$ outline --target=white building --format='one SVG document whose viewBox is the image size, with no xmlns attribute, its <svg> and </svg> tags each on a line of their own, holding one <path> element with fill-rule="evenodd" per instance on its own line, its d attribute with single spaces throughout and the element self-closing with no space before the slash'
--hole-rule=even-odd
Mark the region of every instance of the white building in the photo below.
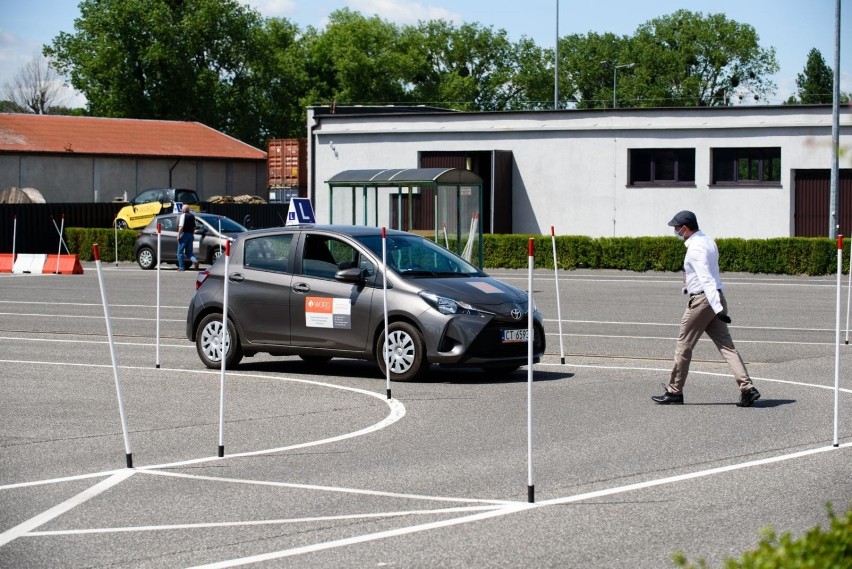
<svg viewBox="0 0 852 569">
<path fill-rule="evenodd" d="M 539 234 L 582 235 L 594 237 L 663 235 L 671 232 L 665 223 L 682 208 L 695 211 L 703 229 L 717 237 L 756 238 L 829 235 L 829 174 L 832 164 L 832 107 L 806 106 L 707 107 L 472 113 L 435 110 L 351 109 L 316 107 L 308 109 L 308 184 L 319 222 L 327 222 L 331 211 L 335 221 L 348 222 L 353 202 L 336 192 L 330 207 L 327 180 L 345 170 L 447 166 L 471 169 L 484 179 L 483 221 L 485 232 Z M 840 146 L 845 150 L 840 159 L 840 234 L 852 233 L 852 107 L 840 109 Z M 387 196 L 379 204 L 380 224 L 388 224 L 394 207 Z M 414 207 L 431 208 L 425 201 Z"/>
</svg>

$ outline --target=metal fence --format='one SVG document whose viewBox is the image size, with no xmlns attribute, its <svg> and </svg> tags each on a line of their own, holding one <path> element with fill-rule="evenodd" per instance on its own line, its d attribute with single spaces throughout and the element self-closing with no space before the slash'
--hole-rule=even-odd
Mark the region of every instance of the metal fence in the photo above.
<svg viewBox="0 0 852 569">
<path fill-rule="evenodd" d="M 59 250 L 59 230 L 70 227 L 99 228 L 111 228 L 117 213 L 127 203 L 52 203 L 48 204 L 0 204 L 0 253 L 12 253 L 14 238 L 15 252 L 28 254 L 55 253 Z M 202 202 L 202 210 L 212 214 L 226 216 L 252 229 L 280 226 L 285 224 L 289 204 L 222 204 Z"/>
</svg>

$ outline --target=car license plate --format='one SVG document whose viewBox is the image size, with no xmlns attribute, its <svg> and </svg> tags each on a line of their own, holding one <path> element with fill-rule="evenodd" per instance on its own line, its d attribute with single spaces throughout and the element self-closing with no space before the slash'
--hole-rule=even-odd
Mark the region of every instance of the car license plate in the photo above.
<svg viewBox="0 0 852 569">
<path fill-rule="evenodd" d="M 528 342 L 528 329 L 501 329 L 501 342 L 503 343 Z"/>
</svg>

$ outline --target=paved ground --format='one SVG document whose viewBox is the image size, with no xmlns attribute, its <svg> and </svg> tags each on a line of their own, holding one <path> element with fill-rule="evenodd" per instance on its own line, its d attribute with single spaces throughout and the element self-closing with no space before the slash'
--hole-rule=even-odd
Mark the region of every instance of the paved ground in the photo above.
<svg viewBox="0 0 852 569">
<path fill-rule="evenodd" d="M 192 272 L 161 271 L 160 369 L 156 369 L 156 275 L 129 264 L 103 266 L 135 469 L 128 470 L 96 270 L 87 263 L 84 275 L 1 275 L 0 286 L 0 567 L 377 567 L 669 567 L 675 550 L 716 563 L 756 544 L 762 527 L 799 533 L 826 520 L 825 502 L 844 512 L 852 497 L 852 351 L 841 340 L 840 448 L 833 448 L 835 279 L 724 274 L 733 322 L 732 333 L 763 396 L 751 409 L 735 408 L 736 385 L 710 342 L 700 343 L 682 407 L 657 407 L 649 399 L 666 379 L 683 302 L 677 274 L 604 271 L 560 272 L 561 351 L 553 271 L 536 271 L 534 289 L 549 330 L 548 355 L 534 370 L 532 471 L 536 502 L 528 504 L 527 369 L 499 382 L 475 371 L 435 370 L 420 384 L 392 384 L 393 400 L 386 399 L 384 378 L 367 362 L 335 360 L 320 369 L 309 369 L 296 358 L 254 357 L 226 375 L 225 459 L 217 458 L 220 372 L 204 369 L 183 333 L 186 308 L 194 289 Z M 496 270 L 490 272 L 526 289 L 527 272 Z"/>
</svg>

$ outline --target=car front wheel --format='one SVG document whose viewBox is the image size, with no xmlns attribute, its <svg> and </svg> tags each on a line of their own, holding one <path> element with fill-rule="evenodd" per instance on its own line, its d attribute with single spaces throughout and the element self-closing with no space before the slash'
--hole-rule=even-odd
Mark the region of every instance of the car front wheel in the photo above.
<svg viewBox="0 0 852 569">
<path fill-rule="evenodd" d="M 146 247 L 142 247 L 137 251 L 136 260 L 139 266 L 144 270 L 151 270 L 156 266 L 157 262 L 156 256 L 152 248 Z"/>
<path fill-rule="evenodd" d="M 206 367 L 213 369 L 221 369 L 222 351 L 222 315 L 218 313 L 212 313 L 203 318 L 196 330 L 196 346 L 199 357 Z M 241 361 L 243 354 L 237 334 L 232 323 L 229 318 L 227 332 L 224 340 L 226 359 L 226 368 L 232 369 Z"/>
<path fill-rule="evenodd" d="M 124 230 L 129 228 L 128 224 L 125 220 L 121 219 L 117 219 L 119 220 L 116 220 L 116 228 L 120 230 Z"/>
<path fill-rule="evenodd" d="M 377 341 L 375 353 L 377 354 L 379 367 L 383 375 L 387 376 L 386 365 L 389 357 L 390 367 L 390 380 L 404 382 L 419 379 L 429 367 L 425 357 L 425 343 L 419 330 L 411 324 L 404 322 L 394 322 L 389 325 L 389 339 L 388 348 L 390 353 L 388 357 L 385 351 L 385 335 L 383 330 Z"/>
</svg>

